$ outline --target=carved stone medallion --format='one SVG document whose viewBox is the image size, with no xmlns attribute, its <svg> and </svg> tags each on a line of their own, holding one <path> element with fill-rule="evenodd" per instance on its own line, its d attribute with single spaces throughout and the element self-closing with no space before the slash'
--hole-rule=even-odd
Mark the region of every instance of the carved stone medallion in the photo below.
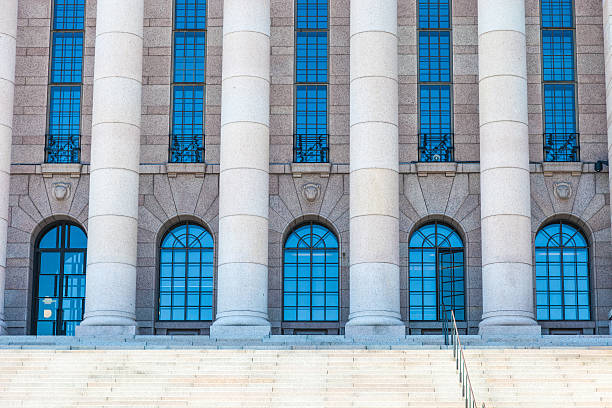
<svg viewBox="0 0 612 408">
<path fill-rule="evenodd" d="M 572 184 L 568 182 L 558 182 L 554 184 L 554 193 L 557 198 L 561 200 L 566 200 L 570 198 L 572 194 Z"/>
<path fill-rule="evenodd" d="M 316 201 L 320 194 L 320 186 L 319 184 L 311 183 L 307 183 L 309 184 L 305 184 L 302 188 L 302 192 L 304 197 L 307 201 L 312 202 Z"/>
<path fill-rule="evenodd" d="M 62 182 L 58 182 L 53 184 L 53 195 L 56 200 L 61 201 L 65 200 L 66 199 L 70 196 L 71 190 L 71 183 Z"/>
</svg>

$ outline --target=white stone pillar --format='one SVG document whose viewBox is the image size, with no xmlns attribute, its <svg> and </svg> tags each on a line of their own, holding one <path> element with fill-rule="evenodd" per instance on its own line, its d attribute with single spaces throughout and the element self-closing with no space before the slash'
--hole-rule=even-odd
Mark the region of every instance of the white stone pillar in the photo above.
<svg viewBox="0 0 612 408">
<path fill-rule="evenodd" d="M 14 91 L 16 53 L 17 9 L 17 0 L 5 0 L 2 5 L 2 12 L 0 12 L 0 335 L 6 334 L 6 327 L 4 309 L 5 277 L 8 221 L 10 173 L 12 136 Z"/>
<path fill-rule="evenodd" d="M 529 158 L 526 48 L 524 0 L 478 0 L 479 60 L 481 200 L 483 312 L 480 333 L 484 335 L 540 335 L 540 329 L 534 318 Z"/>
<path fill-rule="evenodd" d="M 270 83 L 270 0 L 225 0 L 224 4 L 220 173 L 219 190 L 219 245 L 217 307 L 216 320 L 211 329 L 211 337 L 262 337 L 270 333 L 270 324 L 268 320 L 268 218 L 269 196 L 269 105 Z"/>
<path fill-rule="evenodd" d="M 136 334 L 135 314 L 138 207 L 139 166 L 142 80 L 143 28 L 143 0 L 97 0 L 96 50 L 94 76 L 93 105 L 88 234 L 87 271 L 85 318 L 77 332 L 81 335 L 100 334 Z"/>
<path fill-rule="evenodd" d="M 405 336 L 405 328 L 400 315 L 399 258 L 399 172 L 398 139 L 398 49 L 397 26 L 397 0 L 352 0 L 350 7 L 350 171 L 350 317 L 345 329 L 346 336 L 353 337 L 373 335 Z"/>
</svg>

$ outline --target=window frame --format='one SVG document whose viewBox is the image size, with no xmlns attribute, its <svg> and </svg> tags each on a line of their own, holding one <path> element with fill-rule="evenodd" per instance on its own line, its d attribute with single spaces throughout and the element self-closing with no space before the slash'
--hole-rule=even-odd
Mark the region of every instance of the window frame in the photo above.
<svg viewBox="0 0 612 408">
<path fill-rule="evenodd" d="M 215 319 L 216 313 L 217 271 L 217 251 L 215 237 L 211 230 L 202 222 L 191 220 L 187 220 L 170 224 L 161 235 L 157 247 L 156 278 L 155 286 L 156 288 L 155 296 L 153 325 L 155 329 L 186 329 L 201 328 L 203 325 L 209 327 Z M 212 319 L 208 320 L 190 320 L 186 319 L 180 320 L 164 320 L 160 319 L 161 276 L 162 258 L 162 250 L 167 249 L 175 249 L 175 247 L 171 248 L 164 248 L 162 245 L 166 237 L 175 230 L 184 225 L 188 226 L 191 225 L 197 226 L 205 230 L 211 236 L 213 247 L 200 247 L 195 249 L 212 249 L 212 294 L 211 313 Z M 187 309 L 187 295 L 188 297 L 187 282 L 188 276 L 186 270 L 185 277 L 186 284 L 185 289 L 185 304 L 184 308 Z M 201 286 L 197 294 L 201 300 L 202 290 Z M 197 313 L 201 318 L 201 309 Z M 202 266 L 202 262 L 200 262 L 200 271 Z M 189 247 L 184 249 L 188 251 Z M 184 316 L 187 317 L 187 311 Z M 198 309 L 202 308 L 201 304 Z M 185 265 L 189 265 L 186 261 Z"/>
<path fill-rule="evenodd" d="M 454 99 L 454 60 L 453 21 L 453 0 L 448 0 L 449 8 L 449 24 L 448 28 L 421 28 L 420 23 L 420 0 L 416 0 L 416 65 L 417 111 L 417 162 L 422 163 L 451 163 L 456 162 L 454 133 L 455 129 L 454 124 L 455 120 Z M 450 104 L 450 131 L 449 135 L 450 143 L 450 161 L 423 161 L 420 150 L 422 130 L 421 127 L 421 85 L 444 86 L 449 86 Z M 420 59 L 421 56 L 419 42 L 421 32 L 432 32 L 430 31 L 439 32 L 443 31 L 449 33 L 449 82 L 421 82 L 420 77 L 421 64 Z"/>
<path fill-rule="evenodd" d="M 84 13 L 83 20 L 83 30 L 67 29 L 54 29 L 55 18 L 56 0 L 51 0 L 50 34 L 49 39 L 49 51 L 47 81 L 47 91 L 46 124 L 45 131 L 46 129 L 44 148 L 44 163 L 65 164 L 81 163 L 82 159 L 82 144 L 83 120 L 83 110 L 84 96 L 83 87 L 84 83 L 85 63 L 86 36 L 87 30 L 87 0 L 83 0 Z M 49 143 L 51 120 L 51 89 L 58 87 L 76 87 L 80 87 L 79 114 L 78 147 L 77 154 L 77 162 L 50 162 L 48 149 Z M 83 42 L 81 59 L 82 59 L 81 82 L 76 83 L 58 82 L 59 83 L 52 82 L 53 66 L 53 42 L 55 33 L 82 33 Z"/>
<path fill-rule="evenodd" d="M 205 0 L 205 29 L 177 29 L 176 21 L 177 13 L 177 0 L 172 0 L 172 23 L 171 46 L 170 71 L 170 92 L 169 115 L 169 125 L 168 152 L 167 163 L 189 164 L 206 163 L 206 122 L 208 62 L 209 57 L 208 50 L 209 38 L 208 34 L 209 12 L 209 4 L 210 0 Z M 202 131 L 201 139 L 202 143 L 202 150 L 200 154 L 200 161 L 191 162 L 179 161 L 172 161 L 172 146 L 174 138 L 174 103 L 175 87 L 196 87 L 201 86 L 203 90 Z M 203 32 L 205 40 L 204 51 L 204 82 L 175 82 L 176 32 Z"/>
<path fill-rule="evenodd" d="M 46 225 L 38 234 L 34 244 L 34 258 L 31 304 L 31 322 L 30 329 L 32 335 L 38 335 L 38 317 L 39 307 L 38 303 L 41 298 L 38 294 L 40 282 L 41 268 L 41 253 L 60 253 L 60 270 L 58 275 L 58 284 L 62 286 L 58 288 L 58 300 L 56 324 L 56 336 L 66 335 L 64 330 L 62 330 L 62 323 L 64 322 L 62 310 L 65 287 L 63 281 L 64 275 L 65 259 L 64 255 L 67 253 L 83 253 L 83 275 L 87 281 L 87 248 L 66 248 L 66 231 L 72 226 L 79 228 L 88 239 L 86 230 L 78 224 L 69 220 L 63 220 Z M 60 248 L 40 248 L 40 243 L 47 233 L 56 228 L 60 228 Z M 82 311 L 84 316 L 86 296 L 82 298 Z"/>
<path fill-rule="evenodd" d="M 299 0 L 293 0 L 294 10 L 294 38 L 293 45 L 294 49 L 293 64 L 293 136 L 292 163 L 331 163 L 330 154 L 331 150 L 330 145 L 330 121 L 329 105 L 330 95 L 330 64 L 331 56 L 330 52 L 331 44 L 331 34 L 330 1 L 326 0 L 327 8 L 327 29 L 298 28 L 298 9 L 297 4 Z M 302 86 L 306 87 L 311 86 L 326 86 L 326 134 L 322 135 L 318 134 L 314 136 L 325 136 L 326 145 L 322 150 L 323 153 L 327 148 L 326 157 L 327 161 L 297 161 L 298 151 L 297 147 L 298 143 L 297 117 L 298 113 L 297 108 L 297 89 Z M 327 33 L 327 83 L 311 82 L 297 82 L 297 40 L 299 32 L 323 32 Z"/>
<path fill-rule="evenodd" d="M 552 163 L 559 162 L 563 163 L 563 161 L 546 161 L 546 135 L 551 133 L 546 133 L 546 116 L 545 91 L 546 85 L 573 85 L 574 89 L 574 116 L 576 140 L 576 159 L 568 162 L 581 162 L 581 151 L 580 132 L 578 88 L 577 42 L 576 5 L 575 1 L 571 0 L 572 10 L 571 27 L 544 27 L 543 20 L 543 0 L 539 0 L 540 56 L 540 65 L 541 69 L 540 76 L 541 106 L 541 123 L 543 136 L 542 141 L 542 158 L 543 162 Z M 574 81 L 544 81 L 544 40 L 543 31 L 569 31 L 573 33 L 572 37 L 573 43 L 573 61 Z"/>
</svg>

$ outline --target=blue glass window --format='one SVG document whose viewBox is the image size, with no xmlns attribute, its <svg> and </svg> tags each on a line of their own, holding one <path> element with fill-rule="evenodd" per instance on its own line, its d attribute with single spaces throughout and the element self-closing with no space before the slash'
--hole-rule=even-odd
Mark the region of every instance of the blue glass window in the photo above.
<svg viewBox="0 0 612 408">
<path fill-rule="evenodd" d="M 293 231 L 286 241 L 284 247 L 283 300 L 283 321 L 339 321 L 339 251 L 338 240 L 333 232 L 320 224 L 309 223 L 300 226 Z"/>
<path fill-rule="evenodd" d="M 328 81 L 327 75 L 328 65 L 328 49 L 327 32 L 297 32 L 296 37 L 296 81 L 307 83 L 324 83 Z"/>
<path fill-rule="evenodd" d="M 464 248 L 462 240 L 456 232 L 448 226 L 438 223 L 431 223 L 420 228 L 410 237 L 409 268 L 409 319 L 413 321 L 434 321 L 443 319 L 445 311 L 453 310 L 457 320 L 465 320 Z"/>
<path fill-rule="evenodd" d="M 214 245 L 212 236 L 205 228 L 193 223 L 185 223 L 176 226 L 166 234 L 162 241 L 160 250 L 159 291 L 159 311 L 158 320 L 163 321 L 210 321 L 213 317 L 213 283 Z"/>
<path fill-rule="evenodd" d="M 296 5 L 296 29 L 306 29 L 323 30 L 328 29 L 328 0 L 297 0 Z"/>
<path fill-rule="evenodd" d="M 420 29 L 451 29 L 450 22 L 450 0 L 419 0 L 418 6 L 419 18 L 418 23 Z"/>
<path fill-rule="evenodd" d="M 87 239 L 85 233 L 80 227 L 70 223 L 63 222 L 55 225 L 43 231 L 37 242 L 35 254 L 36 259 L 35 270 L 36 274 L 34 287 L 33 324 L 33 334 L 40 335 L 75 335 L 75 329 L 83 319 L 86 283 L 85 275 Z"/>
<path fill-rule="evenodd" d="M 174 48 L 175 55 L 174 60 L 174 82 L 179 83 L 201 83 L 205 82 L 205 56 L 206 44 L 204 32 L 198 32 L 190 31 L 188 32 L 176 32 Z"/>
<path fill-rule="evenodd" d="M 420 132 L 419 149 L 421 161 L 435 162 L 440 161 L 452 161 L 453 141 L 453 137 L 451 125 L 451 90 L 449 85 L 420 85 Z"/>
<path fill-rule="evenodd" d="M 541 0 L 542 28 L 571 28 L 574 26 L 573 15 L 573 0 Z"/>
<path fill-rule="evenodd" d="M 450 0 L 419 0 L 419 29 L 418 33 L 419 67 L 419 160 L 424 162 L 443 161 L 453 161 L 452 98 L 452 51 L 450 13 Z"/>
<path fill-rule="evenodd" d="M 81 89 L 83 70 L 85 0 L 54 0 L 53 7 L 54 11 L 51 38 L 51 48 L 48 131 L 46 139 L 45 158 L 46 162 L 55 163 L 69 163 L 80 162 L 80 121 Z"/>
<path fill-rule="evenodd" d="M 294 162 L 328 162 L 327 91 L 329 78 L 328 77 L 328 0 L 296 0 L 296 58 L 295 62 L 296 72 L 296 86 L 295 90 L 296 98 L 295 119 Z"/>
<path fill-rule="evenodd" d="M 195 163 L 204 161 L 204 128 L 206 52 L 206 0 L 176 0 L 175 7 L 175 21 L 173 63 L 173 103 L 169 157 L 169 162 Z"/>
<path fill-rule="evenodd" d="M 535 245 L 536 269 L 536 307 L 538 320 L 590 320 L 589 248 L 586 239 L 578 229 L 563 222 L 549 225 L 540 230 L 536 236 Z"/>
<path fill-rule="evenodd" d="M 544 161 L 579 161 L 579 135 L 577 127 L 575 60 L 573 9 L 573 2 L 569 0 L 541 0 L 542 14 L 542 75 L 544 99 L 543 103 L 544 129 Z"/>
<path fill-rule="evenodd" d="M 85 10 L 85 0 L 54 0 L 53 17 L 53 30 L 84 30 Z"/>
<path fill-rule="evenodd" d="M 206 29 L 206 9 L 207 5 L 206 0 L 176 0 L 175 7 L 175 30 L 202 30 Z"/>
<path fill-rule="evenodd" d="M 543 56 L 543 81 L 574 81 L 574 50 L 573 31 L 567 30 L 542 30 Z"/>
<path fill-rule="evenodd" d="M 53 37 L 51 71 L 51 83 L 79 83 L 82 79 L 83 51 L 83 37 L 82 33 L 72 32 L 54 32 Z"/>
<path fill-rule="evenodd" d="M 422 82 L 451 82 L 451 60 L 450 35 L 450 31 L 419 31 L 419 80 Z"/>
</svg>

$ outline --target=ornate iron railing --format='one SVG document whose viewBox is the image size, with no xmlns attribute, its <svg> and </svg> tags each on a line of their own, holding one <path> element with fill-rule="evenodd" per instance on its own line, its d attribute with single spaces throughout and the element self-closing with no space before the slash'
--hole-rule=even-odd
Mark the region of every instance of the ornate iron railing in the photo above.
<svg viewBox="0 0 612 408">
<path fill-rule="evenodd" d="M 294 137 L 294 162 L 298 163 L 302 162 L 309 163 L 327 163 L 329 160 L 328 134 L 296 134 Z"/>
<path fill-rule="evenodd" d="M 543 137 L 544 141 L 544 160 L 550 162 L 574 162 L 579 161 L 579 155 L 580 151 L 579 142 L 579 133 L 544 133 Z"/>
<path fill-rule="evenodd" d="M 170 136 L 170 144 L 169 161 L 172 163 L 204 163 L 204 149 L 203 144 L 204 136 L 201 134 L 175 134 Z"/>
<path fill-rule="evenodd" d="M 422 162 L 449 162 L 453 161 L 453 155 L 454 151 L 453 144 L 453 133 L 441 133 L 437 134 L 427 133 L 421 133 L 419 136 L 419 160 Z"/>
<path fill-rule="evenodd" d="M 443 333 L 445 345 L 453 345 L 453 355 L 456 363 L 456 367 L 459 377 L 459 381 L 462 387 L 462 395 L 465 400 L 465 408 L 478 408 L 478 406 L 473 389 L 460 339 L 455 317 L 453 310 L 445 309 L 446 311 L 443 321 Z M 481 408 L 486 408 L 485 403 L 482 403 Z"/>
<path fill-rule="evenodd" d="M 48 163 L 80 163 L 80 135 L 60 134 L 46 134 L 45 153 L 46 154 L 45 161 Z"/>
</svg>

